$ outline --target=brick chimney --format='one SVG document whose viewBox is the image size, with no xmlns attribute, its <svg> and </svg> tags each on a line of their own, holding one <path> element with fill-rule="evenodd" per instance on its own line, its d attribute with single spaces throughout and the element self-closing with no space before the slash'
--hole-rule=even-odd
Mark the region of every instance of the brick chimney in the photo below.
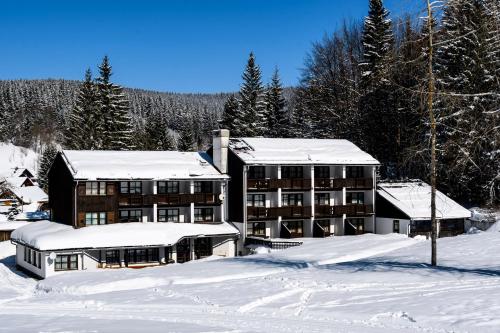
<svg viewBox="0 0 500 333">
<path fill-rule="evenodd" d="M 225 129 L 214 130 L 213 139 L 213 162 L 215 166 L 221 173 L 226 174 L 228 170 L 227 171 L 228 165 L 228 157 L 229 135 L 229 130 Z"/>
</svg>

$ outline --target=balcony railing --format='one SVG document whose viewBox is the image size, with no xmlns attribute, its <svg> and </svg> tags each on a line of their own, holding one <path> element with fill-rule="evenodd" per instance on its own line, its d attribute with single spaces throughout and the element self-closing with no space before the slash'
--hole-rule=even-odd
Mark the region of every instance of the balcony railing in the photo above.
<svg viewBox="0 0 500 333">
<path fill-rule="evenodd" d="M 345 187 L 355 189 L 369 189 L 373 188 L 373 178 L 316 178 L 314 182 L 315 184 L 315 189 L 322 190 L 320 189 L 328 190 L 341 189 Z"/>
<path fill-rule="evenodd" d="M 221 203 L 221 201 L 218 194 L 214 193 L 198 193 L 192 194 L 187 193 L 183 194 L 156 194 L 134 195 L 128 195 L 120 194 L 118 201 L 119 206 L 150 206 L 154 204 L 173 206 L 177 206 L 188 205 L 192 203 L 196 204 L 211 205 L 217 205 Z"/>
<path fill-rule="evenodd" d="M 339 217 L 345 214 L 348 216 L 362 216 L 369 215 L 373 214 L 373 205 L 355 204 L 349 204 L 347 205 L 339 205 L 335 206 L 319 205 L 315 206 L 315 217 Z"/>
<path fill-rule="evenodd" d="M 280 216 L 284 218 L 310 218 L 312 215 L 310 206 L 288 206 L 286 207 L 247 207 L 247 217 L 249 220 L 262 219 L 276 219 Z"/>
<path fill-rule="evenodd" d="M 247 179 L 247 189 L 250 191 L 263 191 L 276 190 L 280 188 L 287 190 L 311 190 L 311 179 L 303 178 L 290 178 L 288 179 Z M 333 190 L 345 188 L 352 189 L 369 189 L 373 188 L 373 178 L 316 178 L 314 181 L 314 188 L 320 190 Z"/>
</svg>

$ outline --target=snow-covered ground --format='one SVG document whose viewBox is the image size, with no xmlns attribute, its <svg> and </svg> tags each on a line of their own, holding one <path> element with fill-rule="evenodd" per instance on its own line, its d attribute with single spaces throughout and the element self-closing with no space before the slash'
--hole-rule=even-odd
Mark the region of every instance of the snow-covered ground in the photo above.
<svg viewBox="0 0 500 333">
<path fill-rule="evenodd" d="M 209 260 L 137 270 L 129 269 L 66 273 L 38 282 L 13 271 L 13 249 L 9 242 L 0 243 L 0 301 L 0 332 L 278 332 L 499 332 L 500 325 L 500 234 L 497 230 L 438 240 L 439 268 L 432 268 L 427 265 L 430 255 L 430 242 L 419 239 L 410 239 L 400 235 L 378 235 L 348 236 L 304 241 L 304 245 L 283 251 L 244 257 Z"/>
</svg>

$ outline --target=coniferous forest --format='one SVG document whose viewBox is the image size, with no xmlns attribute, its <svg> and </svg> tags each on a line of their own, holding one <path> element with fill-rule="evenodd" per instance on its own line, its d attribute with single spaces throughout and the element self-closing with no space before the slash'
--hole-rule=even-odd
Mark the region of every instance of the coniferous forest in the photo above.
<svg viewBox="0 0 500 333">
<path fill-rule="evenodd" d="M 365 19 L 358 22 L 346 22 L 334 32 L 313 44 L 306 57 L 299 84 L 295 87 L 283 87 L 277 67 L 271 78 L 263 78 L 257 56 L 251 52 L 243 68 L 240 92 L 215 94 L 183 94 L 155 92 L 121 87 L 113 82 L 112 59 L 104 58 L 96 70 L 82 71 L 83 81 L 49 80 L 26 80 L 0 81 L 0 140 L 26 146 L 54 143 L 67 149 L 91 149 L 192 150 L 206 148 L 210 142 L 212 130 L 221 127 L 230 129 L 232 136 L 249 136 L 348 139 L 377 158 L 382 164 L 379 176 L 392 179 L 415 178 L 428 179 L 430 154 L 429 145 L 429 122 L 426 103 L 428 78 L 426 74 L 429 52 L 427 47 L 429 35 L 426 22 L 417 15 L 399 14 L 395 19 L 386 9 L 381 0 L 369 0 L 369 11 Z M 434 109 L 436 113 L 437 130 L 438 188 L 464 204 L 498 204 L 500 200 L 500 5 L 498 0 L 448 0 L 443 6 L 433 25 L 435 88 Z"/>
</svg>

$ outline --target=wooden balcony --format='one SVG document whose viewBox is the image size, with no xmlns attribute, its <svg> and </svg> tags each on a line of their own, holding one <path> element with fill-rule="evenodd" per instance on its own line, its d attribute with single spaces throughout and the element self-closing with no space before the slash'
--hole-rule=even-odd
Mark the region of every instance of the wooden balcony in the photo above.
<svg viewBox="0 0 500 333">
<path fill-rule="evenodd" d="M 133 207 L 146 206 L 152 206 L 154 203 L 162 206 L 179 206 L 188 205 L 192 203 L 203 205 L 217 205 L 222 204 L 217 193 L 196 193 L 194 194 L 184 193 L 182 194 L 156 194 L 134 195 L 128 195 L 120 194 L 118 201 L 118 206 L 129 206 Z"/>
<path fill-rule="evenodd" d="M 373 178 L 318 178 L 314 180 L 315 185 L 315 189 L 320 190 L 339 190 L 343 188 L 354 189 L 373 189 Z"/>
<path fill-rule="evenodd" d="M 248 220 L 269 219 L 276 219 L 280 216 L 284 218 L 310 218 L 312 215 L 310 206 L 288 206 L 286 207 L 247 207 L 247 216 Z"/>
<path fill-rule="evenodd" d="M 247 179 L 247 189 L 250 191 L 270 191 L 276 190 L 280 188 L 287 190 L 310 190 L 312 185 L 311 179 L 301 178 L 291 178 L 287 179 Z"/>
<path fill-rule="evenodd" d="M 365 216 L 373 214 L 373 205 L 353 204 L 346 205 L 327 206 L 319 205 L 315 206 L 315 217 L 339 217 L 345 214 L 348 216 Z"/>
</svg>

